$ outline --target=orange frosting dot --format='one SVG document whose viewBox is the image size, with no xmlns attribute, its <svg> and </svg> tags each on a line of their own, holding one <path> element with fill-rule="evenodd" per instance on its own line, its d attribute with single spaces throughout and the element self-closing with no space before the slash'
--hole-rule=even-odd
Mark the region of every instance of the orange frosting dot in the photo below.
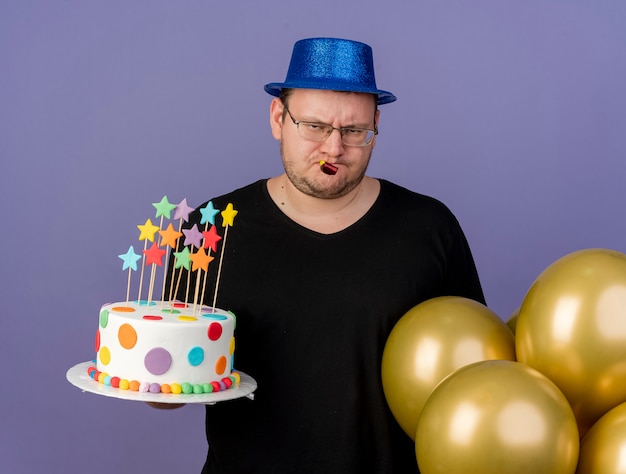
<svg viewBox="0 0 626 474">
<path fill-rule="evenodd" d="M 132 391 L 138 391 L 140 386 L 140 383 L 138 382 L 139 381 L 133 380 L 129 382 L 129 389 Z"/>
<path fill-rule="evenodd" d="M 227 362 L 226 357 L 222 356 L 220 356 L 217 361 L 215 367 L 215 369 L 216 373 L 220 375 L 224 373 L 226 369 Z"/>
<path fill-rule="evenodd" d="M 133 312 L 136 310 L 134 309 L 135 308 L 122 306 L 119 306 L 111 308 L 112 311 L 121 312 Z"/>
<path fill-rule="evenodd" d="M 163 393 L 171 393 L 172 391 L 172 390 L 169 384 L 161 384 L 160 389 L 162 394 Z"/>
<path fill-rule="evenodd" d="M 137 334 L 135 330 L 131 325 L 126 323 L 121 325 L 118 331 L 118 338 L 120 343 L 122 347 L 126 349 L 130 349 L 134 347 L 137 341 Z"/>
</svg>

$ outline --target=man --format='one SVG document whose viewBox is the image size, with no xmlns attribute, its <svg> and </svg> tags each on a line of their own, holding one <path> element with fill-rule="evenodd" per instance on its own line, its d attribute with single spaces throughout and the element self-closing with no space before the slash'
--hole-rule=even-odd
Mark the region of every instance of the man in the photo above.
<svg viewBox="0 0 626 474">
<path fill-rule="evenodd" d="M 397 320 L 416 304 L 436 296 L 457 295 L 485 301 L 465 237 L 452 213 L 439 201 L 365 175 L 378 132 L 379 105 L 395 101 L 393 94 L 376 88 L 371 48 L 363 43 L 333 38 L 314 38 L 296 42 L 285 83 L 268 83 L 264 89 L 275 97 L 270 104 L 270 131 L 279 142 L 285 173 L 211 200 L 217 210 L 231 202 L 239 213 L 229 234 L 222 263 L 217 306 L 233 311 L 237 317 L 235 368 L 253 377 L 259 383 L 254 400 L 242 399 L 206 406 L 206 427 L 209 450 L 204 473 L 397 473 L 418 472 L 413 442 L 400 428 L 387 407 L 382 388 L 380 369 L 385 341 Z M 189 226 L 199 223 L 202 215 L 196 210 L 190 217 Z M 214 286 L 217 264 L 209 269 Z M 212 304 L 212 288 L 203 302 Z"/>
</svg>

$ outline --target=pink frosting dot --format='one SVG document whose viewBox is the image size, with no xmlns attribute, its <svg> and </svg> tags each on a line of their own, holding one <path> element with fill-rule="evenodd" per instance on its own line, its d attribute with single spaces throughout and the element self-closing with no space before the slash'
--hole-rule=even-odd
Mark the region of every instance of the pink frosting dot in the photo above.
<svg viewBox="0 0 626 474">
<path fill-rule="evenodd" d="M 167 350 L 163 348 L 157 347 L 158 348 L 151 349 L 146 355 L 144 359 L 144 364 L 147 370 L 151 373 L 155 375 L 161 375 L 165 373 L 170 367 L 172 362 L 172 358 L 170 354 Z"/>
<path fill-rule="evenodd" d="M 217 322 L 214 322 L 209 325 L 208 332 L 208 336 L 210 340 L 215 341 L 219 339 L 221 337 L 223 328 L 222 328 L 221 324 Z"/>
<path fill-rule="evenodd" d="M 164 319 L 160 316 L 156 315 L 144 315 L 143 318 L 145 320 L 160 320 Z"/>
</svg>

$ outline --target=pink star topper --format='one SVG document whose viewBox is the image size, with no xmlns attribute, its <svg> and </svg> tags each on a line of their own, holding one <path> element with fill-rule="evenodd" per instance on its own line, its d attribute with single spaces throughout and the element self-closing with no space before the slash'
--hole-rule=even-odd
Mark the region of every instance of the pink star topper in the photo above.
<svg viewBox="0 0 626 474">
<path fill-rule="evenodd" d="M 189 215 L 194 209 L 187 204 L 187 200 L 185 197 L 176 207 L 175 213 L 174 215 L 174 219 L 181 219 L 186 222 L 188 221 Z"/>
<path fill-rule="evenodd" d="M 204 238 L 203 241 L 203 247 L 206 249 L 211 248 L 213 252 L 217 252 L 217 243 L 223 238 L 217 234 L 216 226 L 212 226 L 208 231 L 203 231 L 202 233 Z"/>
<path fill-rule="evenodd" d="M 146 260 L 145 265 L 147 266 L 152 264 L 156 264 L 158 266 L 162 266 L 163 262 L 163 258 L 166 253 L 166 249 L 162 249 L 154 242 L 149 249 L 143 251 L 144 255 L 146 256 Z"/>
<path fill-rule="evenodd" d="M 203 235 L 198 229 L 195 223 L 191 229 L 183 229 L 182 231 L 185 236 L 185 239 L 183 245 L 187 246 L 188 245 L 192 245 L 198 248 L 202 247 L 201 243 Z"/>
</svg>

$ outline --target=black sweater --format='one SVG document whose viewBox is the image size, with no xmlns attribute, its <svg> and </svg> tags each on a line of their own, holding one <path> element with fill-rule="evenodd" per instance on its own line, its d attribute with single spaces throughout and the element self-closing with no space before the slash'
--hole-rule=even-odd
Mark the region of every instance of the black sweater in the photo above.
<svg viewBox="0 0 626 474">
<path fill-rule="evenodd" d="M 382 180 L 380 195 L 366 215 L 347 229 L 330 235 L 316 233 L 297 224 L 284 215 L 271 200 L 264 179 L 212 201 L 216 209 L 224 210 L 229 202 L 238 211 L 226 239 L 216 306 L 233 311 L 237 317 L 235 368 L 255 378 L 258 384 L 254 401 L 246 398 L 206 407 L 206 429 L 209 451 L 204 473 L 305 473 L 339 474 L 369 472 L 400 473 L 418 472 L 413 441 L 399 427 L 387 406 L 381 384 L 381 360 L 386 339 L 399 318 L 415 305 L 432 297 L 454 295 L 485 302 L 468 244 L 454 215 L 438 201 Z M 214 283 L 208 286 L 204 302 L 210 305 L 213 300 Z M 219 259 L 219 248 L 209 273 L 214 282 Z M 199 224 L 201 213 L 196 209 L 187 225 Z M 224 235 L 221 215 L 215 216 L 219 234 Z"/>
</svg>

